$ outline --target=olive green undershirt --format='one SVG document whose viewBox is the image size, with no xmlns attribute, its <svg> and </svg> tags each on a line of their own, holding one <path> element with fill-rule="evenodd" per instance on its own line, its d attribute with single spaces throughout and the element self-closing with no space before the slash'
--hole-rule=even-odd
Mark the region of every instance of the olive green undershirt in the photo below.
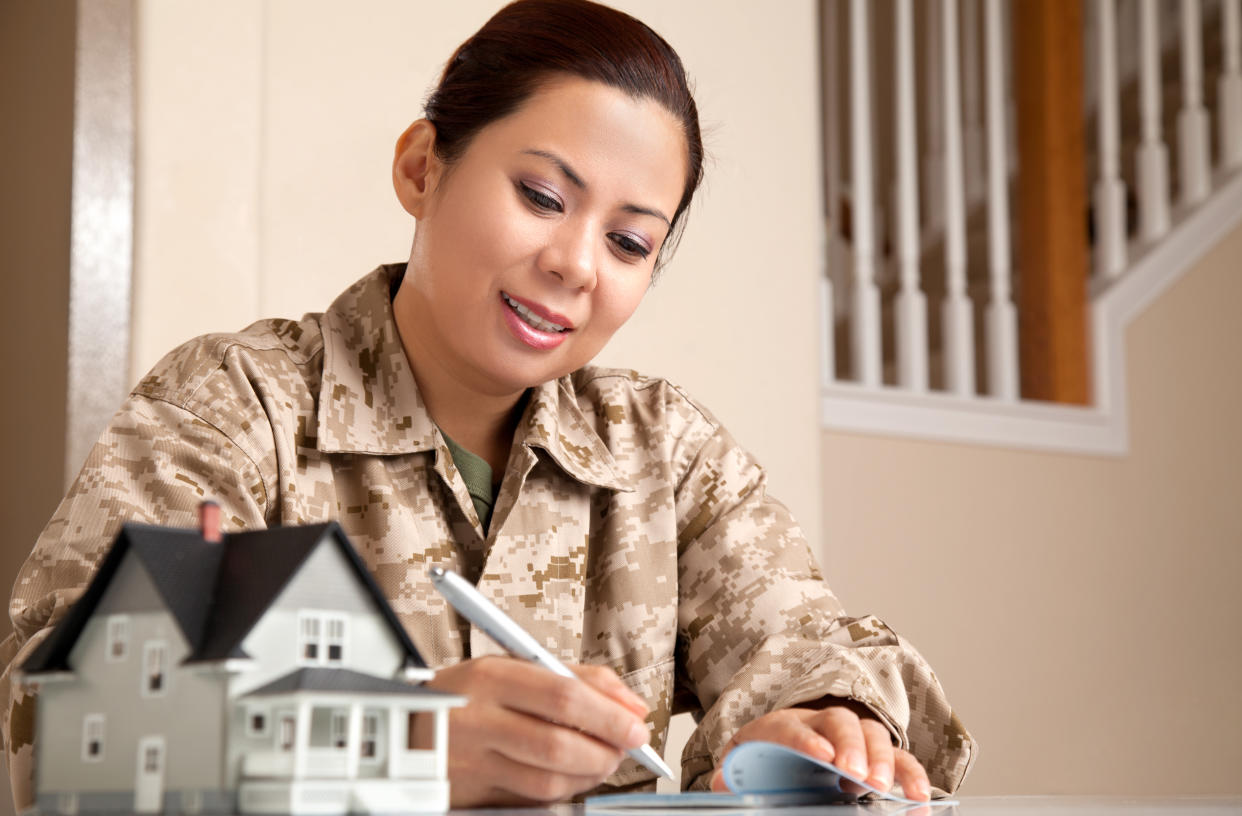
<svg viewBox="0 0 1242 816">
<path fill-rule="evenodd" d="M 451 454 L 454 464 L 461 475 L 470 495 L 485 535 L 488 530 L 496 494 L 492 480 L 492 468 L 485 460 L 454 442 L 441 428 L 441 433 Z"/>
</svg>

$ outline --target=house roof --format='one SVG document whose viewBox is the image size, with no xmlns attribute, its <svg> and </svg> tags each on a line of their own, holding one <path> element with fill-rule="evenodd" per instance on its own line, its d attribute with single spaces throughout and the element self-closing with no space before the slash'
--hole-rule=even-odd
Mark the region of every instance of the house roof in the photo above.
<svg viewBox="0 0 1242 816">
<path fill-rule="evenodd" d="M 241 648 L 242 641 L 316 548 L 325 542 L 338 547 L 393 633 L 405 655 L 404 666 L 423 668 L 427 666 L 337 522 L 316 525 L 281 527 L 224 535 L 219 542 L 205 541 L 197 530 L 125 524 L 81 598 L 21 667 L 27 673 L 67 671 L 69 654 L 128 552 L 140 561 L 190 647 L 187 663 L 249 657 Z"/>
<path fill-rule="evenodd" d="M 302 667 L 247 693 L 245 697 L 267 696 L 302 691 L 416 695 L 421 696 L 440 696 L 457 699 L 457 695 L 393 679 L 384 678 L 343 668 Z"/>
</svg>

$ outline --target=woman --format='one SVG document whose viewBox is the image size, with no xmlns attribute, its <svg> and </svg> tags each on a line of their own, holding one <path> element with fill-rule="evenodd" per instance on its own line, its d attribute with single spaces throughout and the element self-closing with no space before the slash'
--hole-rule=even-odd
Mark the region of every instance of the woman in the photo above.
<svg viewBox="0 0 1242 816">
<path fill-rule="evenodd" d="M 581 0 L 526 0 L 504 8 L 452 56 L 425 112 L 399 139 L 392 169 L 397 198 L 417 222 L 409 260 L 375 270 L 341 295 L 325 314 L 257 324 L 238 334 L 203 337 L 171 353 L 142 381 L 114 419 L 19 575 L 12 603 L 16 634 L 5 645 L 10 668 L 20 663 L 69 603 L 124 520 L 188 525 L 202 495 L 216 497 L 233 529 L 338 519 L 430 665 L 440 668 L 432 685 L 465 693 L 471 702 L 450 720 L 450 780 L 454 807 L 562 800 L 595 788 L 648 785 L 652 775 L 622 753 L 649 740 L 660 750 L 671 713 L 691 710 L 700 722 L 681 759 L 685 784 L 720 789 L 719 762 L 734 744 L 755 738 L 782 742 L 829 759 L 884 789 L 898 782 L 915 799 L 961 783 L 974 749 L 920 655 L 875 618 L 848 619 L 823 582 L 801 533 L 783 506 L 766 496 L 764 473 L 705 410 L 668 382 L 589 366 L 589 362 L 633 312 L 675 241 L 701 174 L 702 148 L 696 110 L 679 58 L 656 33 L 624 14 Z M 577 672 L 580 684 L 506 657 L 448 609 L 427 580 L 427 567 L 438 564 L 460 571 Z M 25 790 L 29 706 L 4 706 L 16 791 Z"/>
</svg>

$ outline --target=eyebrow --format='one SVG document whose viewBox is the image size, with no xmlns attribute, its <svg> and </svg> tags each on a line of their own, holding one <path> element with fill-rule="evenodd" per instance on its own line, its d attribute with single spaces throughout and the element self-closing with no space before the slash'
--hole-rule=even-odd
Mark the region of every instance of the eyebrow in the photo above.
<svg viewBox="0 0 1242 816">
<path fill-rule="evenodd" d="M 533 148 L 523 150 L 522 153 L 542 158 L 550 162 L 574 185 L 584 191 L 588 189 L 588 184 L 560 157 L 552 152 Z M 658 210 L 628 203 L 622 206 L 622 210 L 629 213 L 653 216 L 663 221 L 667 225 L 671 226 L 670 219 Z"/>
</svg>

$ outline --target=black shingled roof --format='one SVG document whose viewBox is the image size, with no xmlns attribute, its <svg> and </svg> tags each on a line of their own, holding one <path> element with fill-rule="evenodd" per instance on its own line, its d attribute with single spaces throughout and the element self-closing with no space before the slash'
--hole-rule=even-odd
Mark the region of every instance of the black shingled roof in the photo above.
<svg viewBox="0 0 1242 816">
<path fill-rule="evenodd" d="M 220 543 L 206 542 L 196 530 L 125 524 L 81 598 L 21 667 L 26 674 L 72 670 L 67 661 L 71 650 L 127 553 L 132 553 L 147 571 L 160 596 L 191 648 L 186 663 L 247 657 L 240 644 L 312 552 L 327 539 L 340 548 L 405 652 L 405 667 L 426 668 L 425 663 L 337 522 L 315 525 L 282 527 L 224 535 Z"/>
<path fill-rule="evenodd" d="M 455 697 L 453 694 L 393 679 L 388 679 L 347 669 L 337 668 L 303 667 L 282 676 L 271 682 L 249 692 L 244 697 L 251 697 L 282 694 L 301 691 L 390 694 Z"/>
</svg>

